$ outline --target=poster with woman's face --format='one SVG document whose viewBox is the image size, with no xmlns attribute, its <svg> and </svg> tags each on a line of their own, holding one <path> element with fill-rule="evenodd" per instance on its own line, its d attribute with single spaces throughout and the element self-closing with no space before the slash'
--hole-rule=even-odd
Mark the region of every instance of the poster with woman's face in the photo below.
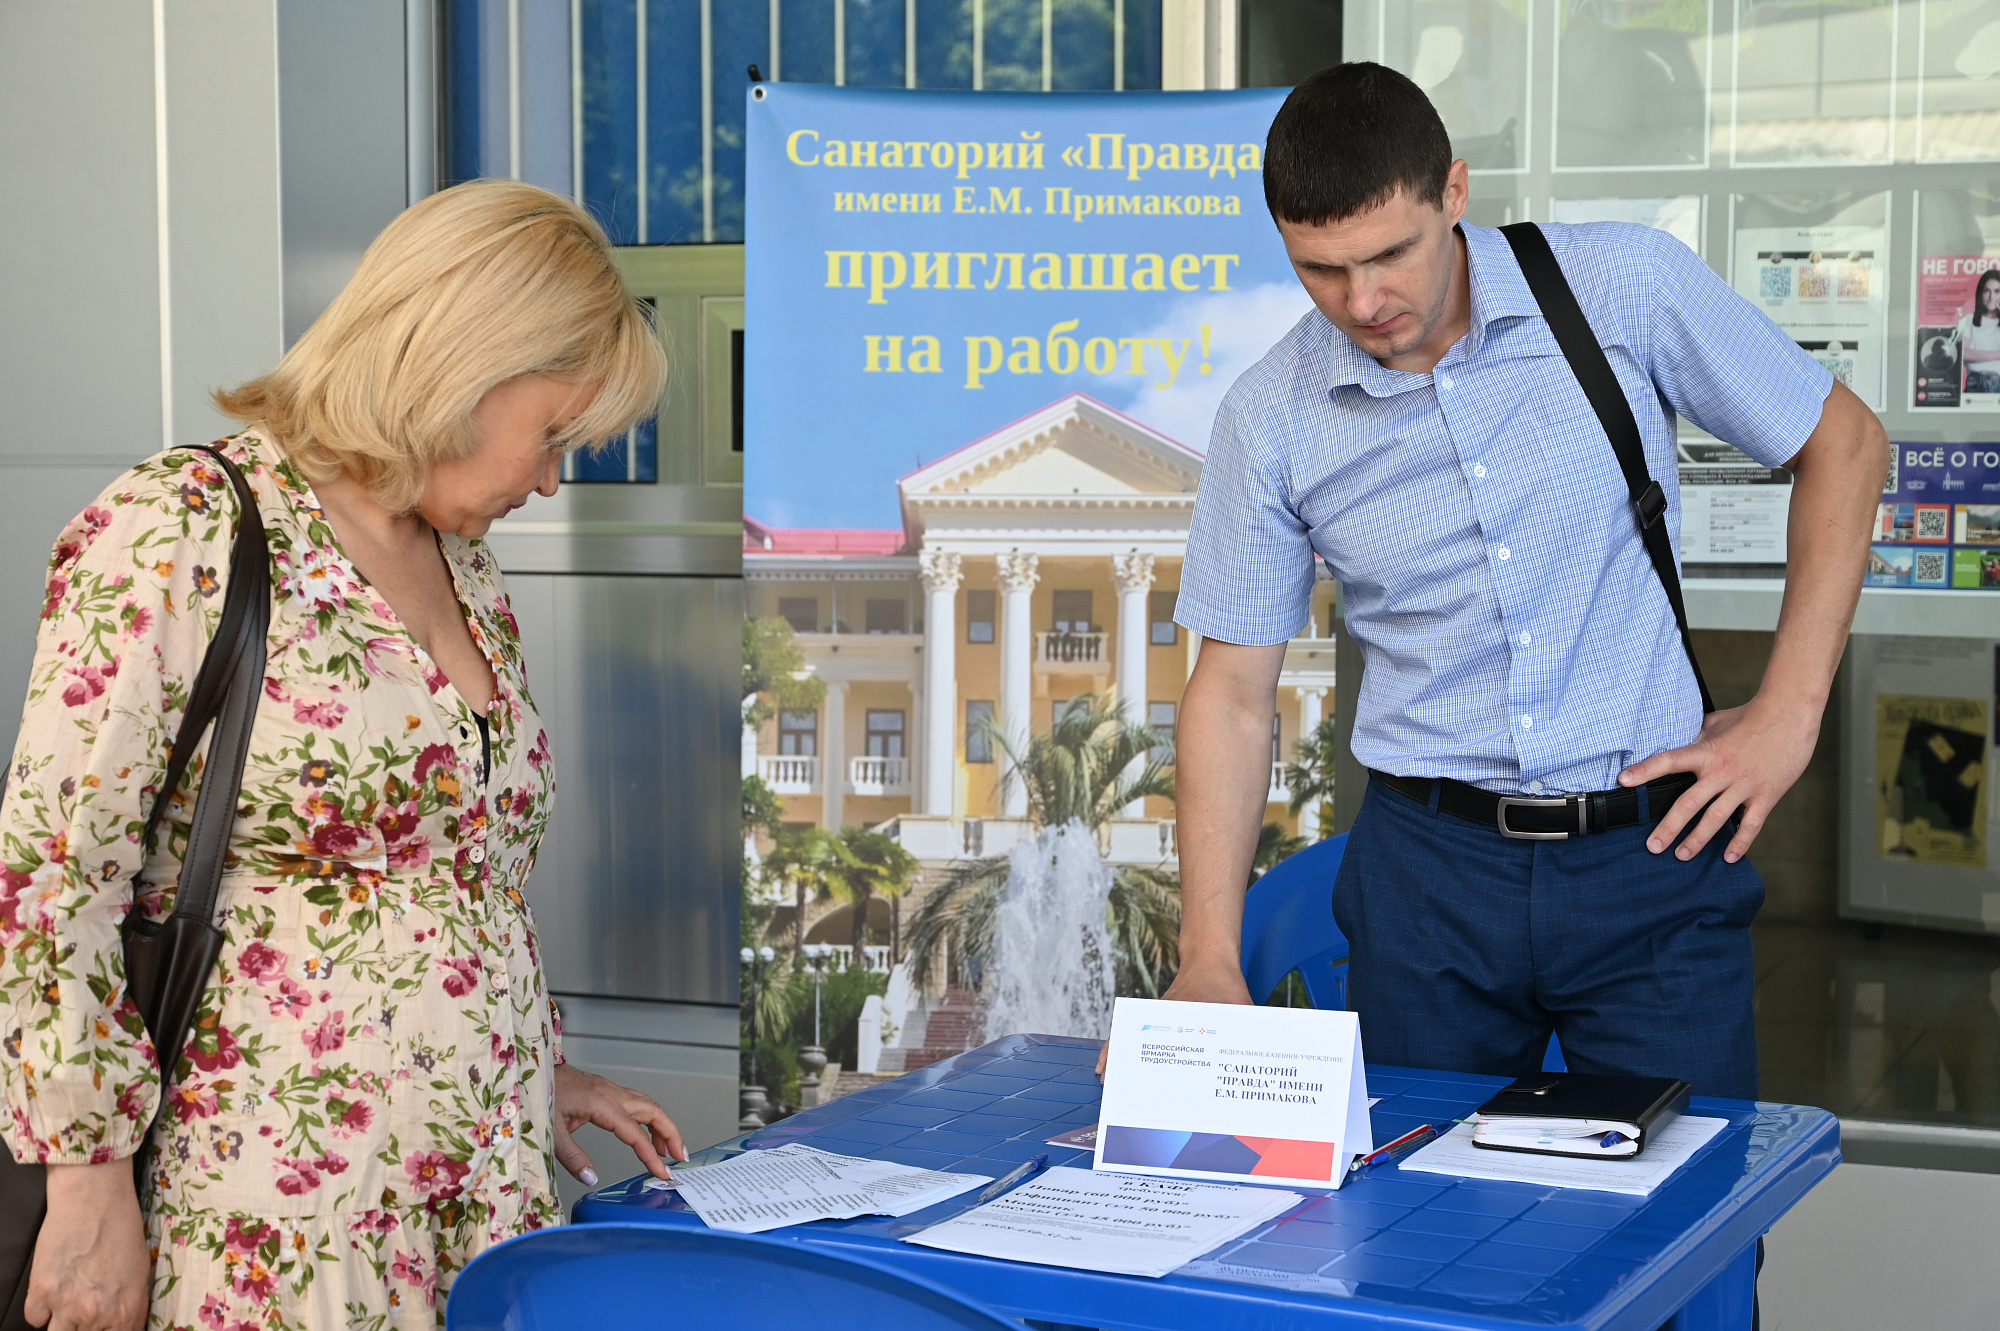
<svg viewBox="0 0 2000 1331">
<path fill-rule="evenodd" d="M 1915 359 L 1911 404 L 1916 410 L 1952 409 L 1974 411 L 2000 411 L 2000 256 L 1970 255 L 1925 255 L 1919 262 Z"/>
</svg>

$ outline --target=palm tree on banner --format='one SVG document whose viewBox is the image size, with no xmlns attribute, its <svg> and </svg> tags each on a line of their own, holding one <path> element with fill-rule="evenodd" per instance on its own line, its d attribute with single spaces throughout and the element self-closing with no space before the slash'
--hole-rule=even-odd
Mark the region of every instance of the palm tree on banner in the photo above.
<svg viewBox="0 0 2000 1331">
<path fill-rule="evenodd" d="M 868 913 L 872 899 L 900 897 L 911 888 L 919 866 L 917 859 L 896 840 L 883 832 L 859 827 L 847 827 L 833 842 L 837 855 L 828 861 L 823 881 L 830 895 L 852 905 L 852 965 L 865 963 Z"/>
<path fill-rule="evenodd" d="M 989 723 L 988 731 L 1008 761 L 1005 783 L 1021 782 L 1027 792 L 1030 823 L 1038 830 L 1079 821 L 1095 833 L 1123 807 L 1149 796 L 1174 797 L 1167 737 L 1124 719 L 1112 698 L 1084 695 L 1060 710 L 1050 731 L 1031 737 L 1025 752 L 1017 752 L 1005 734 Z M 1126 865 L 1114 870 L 1106 922 L 1116 954 L 1118 993 L 1156 997 L 1170 984 L 1177 967 L 1181 893 L 1178 875 L 1170 870 Z M 907 953 L 912 959 L 912 978 L 920 985 L 929 985 L 941 942 L 949 941 L 954 956 L 990 960 L 1012 860 L 1001 854 L 958 865 L 924 900 L 911 920 Z M 1139 775 L 1127 780 L 1126 773 L 1137 765 Z"/>
</svg>

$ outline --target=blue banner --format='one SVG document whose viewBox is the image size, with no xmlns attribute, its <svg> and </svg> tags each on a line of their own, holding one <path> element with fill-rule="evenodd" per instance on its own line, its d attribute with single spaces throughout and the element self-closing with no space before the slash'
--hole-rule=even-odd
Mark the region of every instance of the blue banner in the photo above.
<svg viewBox="0 0 2000 1331">
<path fill-rule="evenodd" d="M 1265 136 L 1285 91 L 1052 95 L 859 90 L 795 84 L 754 86 L 748 110 L 745 515 L 776 528 L 890 529 L 901 525 L 895 479 L 1078 392 L 1196 451 L 1205 450 L 1215 409 L 1227 387 L 1309 309 L 1264 205 L 1261 170 Z"/>
</svg>

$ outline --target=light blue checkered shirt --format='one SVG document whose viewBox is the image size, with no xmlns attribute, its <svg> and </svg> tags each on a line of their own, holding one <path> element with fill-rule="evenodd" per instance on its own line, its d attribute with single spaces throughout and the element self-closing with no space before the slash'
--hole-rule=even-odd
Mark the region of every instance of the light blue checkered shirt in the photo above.
<svg viewBox="0 0 2000 1331">
<path fill-rule="evenodd" d="M 1307 622 L 1316 551 L 1344 586 L 1346 621 L 1366 661 L 1352 740 L 1362 764 L 1401 776 L 1452 777 L 1505 793 L 1608 790 L 1624 766 L 1697 737 L 1702 706 L 1666 597 L 1646 556 L 1614 451 L 1554 341 L 1503 235 L 1466 224 L 1471 277 L 1471 329 L 1427 375 L 1385 369 L 1314 310 L 1231 388 L 1218 413 L 1189 536 L 1176 620 L 1201 635 L 1248 646 L 1286 641 Z M 1668 530 L 1680 551 L 1675 413 L 1771 466 L 1793 458 L 1818 423 L 1832 376 L 1674 237 L 1636 225 L 1601 223 L 1543 228 L 1638 418 L 1649 468 L 1669 496 Z"/>
</svg>

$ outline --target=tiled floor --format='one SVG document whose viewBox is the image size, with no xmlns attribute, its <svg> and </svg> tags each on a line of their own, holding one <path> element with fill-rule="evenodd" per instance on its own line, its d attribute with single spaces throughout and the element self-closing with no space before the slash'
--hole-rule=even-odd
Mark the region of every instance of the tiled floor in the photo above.
<svg viewBox="0 0 2000 1331">
<path fill-rule="evenodd" d="M 1841 921 L 1822 924 L 1767 923 L 1756 926 L 1757 1008 L 1763 1099 L 1817 1105 L 1845 1117 L 2000 1128 L 2000 938 L 1883 925 L 1872 939 L 1860 923 Z"/>
</svg>

